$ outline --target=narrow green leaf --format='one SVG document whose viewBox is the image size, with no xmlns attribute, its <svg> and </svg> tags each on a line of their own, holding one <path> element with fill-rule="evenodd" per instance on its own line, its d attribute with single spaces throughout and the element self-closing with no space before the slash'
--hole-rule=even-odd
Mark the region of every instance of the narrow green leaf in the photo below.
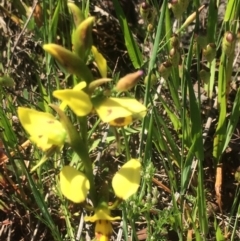
<svg viewBox="0 0 240 241">
<path fill-rule="evenodd" d="M 139 68 L 142 66 L 143 62 L 143 60 L 142 55 L 134 38 L 128 26 L 127 20 L 121 7 L 118 1 L 119 0 L 113 0 L 114 7 L 123 33 L 124 34 L 125 44 L 127 48 L 129 56 L 135 68 Z"/>
</svg>

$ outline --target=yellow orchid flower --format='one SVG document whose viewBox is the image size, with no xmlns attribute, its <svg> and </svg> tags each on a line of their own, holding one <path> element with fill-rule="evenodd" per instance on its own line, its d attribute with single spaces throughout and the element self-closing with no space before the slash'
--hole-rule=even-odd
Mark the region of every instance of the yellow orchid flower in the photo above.
<svg viewBox="0 0 240 241">
<path fill-rule="evenodd" d="M 112 126 L 116 126 L 118 127 L 125 126 L 132 123 L 134 120 L 143 118 L 146 114 L 146 107 L 139 102 L 133 98 L 106 98 L 102 100 L 92 101 L 89 96 L 89 95 L 82 91 L 83 86 L 81 83 L 72 89 L 58 90 L 53 92 L 53 96 L 63 101 L 61 105 L 61 109 L 64 109 L 67 104 L 70 107 L 76 115 L 80 116 L 84 116 L 90 113 L 94 105 L 94 107 L 97 113 L 102 121 L 108 123 Z"/>
<path fill-rule="evenodd" d="M 135 193 L 139 187 L 140 179 L 141 166 L 140 162 L 136 159 L 132 159 L 123 165 L 121 169 L 117 172 L 113 178 L 112 183 L 113 188 L 116 196 L 123 200 L 125 200 Z M 112 232 L 112 227 L 111 222 L 117 220 L 122 219 L 118 216 L 113 218 L 110 214 L 110 209 L 106 202 L 101 202 L 95 210 L 95 211 L 93 216 L 86 216 L 84 221 L 96 222 L 95 229 L 95 234 L 96 240 L 101 241 L 108 241 Z"/>
<path fill-rule="evenodd" d="M 119 199 L 125 200 L 135 193 L 139 187 L 140 179 L 141 165 L 138 159 L 130 159 L 127 163 L 123 165 L 113 178 L 112 183 L 113 188 L 116 195 Z M 88 180 L 86 176 L 82 173 L 70 166 L 64 166 L 60 174 L 60 187 L 63 195 L 73 202 L 78 203 L 83 202 L 86 198 L 90 185 Z M 86 222 L 95 222 L 95 234 L 96 240 L 101 241 L 106 241 L 110 240 L 110 236 L 112 233 L 112 227 L 111 222 L 122 219 L 120 216 L 112 217 L 110 208 L 114 210 L 113 206 L 109 207 L 106 201 L 102 201 L 96 207 L 92 216 L 87 216 L 84 218 Z"/>
<path fill-rule="evenodd" d="M 85 175 L 74 168 L 70 166 L 64 166 L 60 173 L 60 188 L 64 196 L 68 198 L 70 200 L 76 203 L 80 203 L 84 201 L 86 198 L 90 185 L 89 181 Z"/>
<path fill-rule="evenodd" d="M 102 202 L 95 210 L 95 212 L 93 216 L 87 216 L 85 217 L 85 221 L 94 222 L 96 222 L 95 227 L 95 234 L 96 240 L 101 241 L 108 241 L 110 238 L 111 233 L 112 235 L 112 227 L 111 222 L 116 220 L 120 220 L 121 218 L 120 216 L 114 217 L 110 216 L 110 211 L 107 204 L 104 202 Z"/>
<path fill-rule="evenodd" d="M 100 103 L 94 106 L 97 113 L 102 121 L 108 123 L 112 126 L 116 126 L 119 127 L 128 125 L 134 121 L 134 120 L 143 118 L 146 114 L 146 107 L 136 100 L 137 99 L 131 98 L 126 98 L 122 97 L 124 98 L 107 98 Z"/>
<path fill-rule="evenodd" d="M 22 107 L 18 107 L 18 114 L 19 120 L 25 130 L 30 134 L 30 138 L 29 138 L 32 142 L 36 143 L 36 145 L 44 151 L 50 149 L 53 145 L 61 147 L 64 143 L 67 135 L 66 131 L 62 125 L 58 120 L 56 120 L 54 116 L 49 113 L 42 112 L 27 108 Z"/>
</svg>

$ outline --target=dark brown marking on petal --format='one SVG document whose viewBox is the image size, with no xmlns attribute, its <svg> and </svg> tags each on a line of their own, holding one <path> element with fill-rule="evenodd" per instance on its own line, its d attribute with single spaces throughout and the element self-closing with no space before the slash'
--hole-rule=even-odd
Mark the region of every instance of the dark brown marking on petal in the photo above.
<svg viewBox="0 0 240 241">
<path fill-rule="evenodd" d="M 49 124 L 53 124 L 54 122 L 54 120 L 48 120 L 47 123 Z"/>
<path fill-rule="evenodd" d="M 119 118 L 114 119 L 114 121 L 112 121 L 118 125 L 120 125 L 124 123 L 125 119 L 124 117 L 121 117 Z"/>
<path fill-rule="evenodd" d="M 107 109 L 107 116 L 108 116 L 112 113 L 112 109 Z"/>
</svg>

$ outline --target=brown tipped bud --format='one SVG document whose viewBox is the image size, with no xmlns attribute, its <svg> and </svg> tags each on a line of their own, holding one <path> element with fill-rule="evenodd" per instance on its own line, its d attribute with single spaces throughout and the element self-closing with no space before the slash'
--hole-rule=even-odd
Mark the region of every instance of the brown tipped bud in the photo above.
<svg viewBox="0 0 240 241">
<path fill-rule="evenodd" d="M 92 29 L 94 22 L 95 18 L 93 17 L 89 17 L 86 19 L 79 25 L 74 33 L 72 40 L 73 47 L 73 51 L 85 62 L 90 52 L 92 45 L 93 42 L 92 37 Z"/>
<path fill-rule="evenodd" d="M 112 80 L 113 79 L 107 78 L 100 78 L 102 79 L 98 79 L 93 81 L 89 84 L 87 89 L 88 93 L 89 94 L 93 93 L 95 89 L 103 84 L 104 84 Z"/>
<path fill-rule="evenodd" d="M 234 52 L 236 40 L 236 36 L 232 33 L 233 32 L 227 31 L 224 35 L 222 43 L 222 48 L 225 53 L 228 57 L 232 55 Z"/>
<path fill-rule="evenodd" d="M 139 70 L 135 72 L 130 74 L 125 75 L 124 77 L 119 80 L 116 86 L 116 90 L 119 91 L 127 91 L 134 87 L 137 83 L 139 79 L 143 74 L 144 72 L 141 70 Z"/>
<path fill-rule="evenodd" d="M 80 24 L 84 19 L 84 15 L 80 8 L 73 3 L 70 2 L 66 5 L 68 5 L 68 7 L 72 13 L 75 26 L 76 27 L 78 27 Z"/>
<path fill-rule="evenodd" d="M 54 57 L 69 73 L 74 74 L 80 78 L 88 83 L 90 83 L 91 82 L 93 78 L 91 72 L 84 62 L 74 53 L 57 44 L 44 44 L 43 49 Z"/>
<path fill-rule="evenodd" d="M 180 45 L 179 39 L 178 35 L 174 33 L 170 39 L 170 43 L 171 47 L 176 48 L 174 49 L 178 49 Z"/>
<path fill-rule="evenodd" d="M 210 80 L 210 73 L 209 69 L 208 71 L 204 69 L 202 69 L 199 73 L 200 78 L 203 83 L 208 84 Z"/>
<path fill-rule="evenodd" d="M 153 7 L 150 6 L 147 2 L 143 2 L 140 7 L 140 14 L 141 16 L 144 20 L 145 21 L 148 23 L 153 23 L 154 19 L 155 19 L 156 13 Z"/>
<path fill-rule="evenodd" d="M 163 63 L 159 65 L 158 70 L 162 77 L 166 80 L 169 76 L 171 72 L 172 64 L 170 61 L 167 61 L 163 62 Z"/>
<path fill-rule="evenodd" d="M 149 76 L 146 76 L 144 79 L 144 84 L 147 85 L 147 81 L 149 81 L 150 85 L 151 88 L 154 84 L 158 83 L 157 82 L 157 78 L 155 74 L 151 74 L 150 78 Z"/>
<path fill-rule="evenodd" d="M 207 47 L 203 49 L 203 55 L 206 59 L 208 62 L 212 62 L 216 55 L 216 47 L 215 43 L 210 43 L 206 46 Z"/>
<path fill-rule="evenodd" d="M 143 2 L 140 6 L 140 14 L 143 19 L 147 19 L 148 16 L 151 8 L 149 4 L 147 2 Z"/>
<path fill-rule="evenodd" d="M 38 3 L 37 4 L 34 10 L 33 15 L 36 25 L 40 28 L 43 24 L 43 13 L 41 5 Z"/>
<path fill-rule="evenodd" d="M 169 59 L 173 66 L 176 67 L 179 65 L 180 59 L 180 54 L 178 50 L 179 49 L 172 48 L 169 53 Z"/>
</svg>

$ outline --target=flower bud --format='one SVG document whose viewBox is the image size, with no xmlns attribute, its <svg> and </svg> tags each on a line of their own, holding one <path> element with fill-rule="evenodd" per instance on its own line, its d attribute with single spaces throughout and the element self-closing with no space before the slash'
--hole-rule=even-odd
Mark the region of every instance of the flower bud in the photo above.
<svg viewBox="0 0 240 241">
<path fill-rule="evenodd" d="M 143 2 L 140 7 L 140 15 L 145 21 L 147 20 L 150 13 L 150 9 L 151 9 L 150 5 L 146 2 Z"/>
<path fill-rule="evenodd" d="M 222 43 L 222 48 L 225 53 L 228 57 L 232 55 L 231 54 L 235 53 L 234 52 L 236 40 L 236 36 L 230 31 L 227 31 L 224 35 Z"/>
<path fill-rule="evenodd" d="M 170 61 L 167 61 L 163 62 L 163 63 L 159 65 L 158 70 L 162 77 L 166 80 L 169 76 L 171 72 L 172 63 Z"/>
<path fill-rule="evenodd" d="M 116 86 L 116 90 L 119 91 L 127 91 L 132 88 L 137 84 L 137 82 L 141 76 L 142 76 L 144 72 L 141 70 L 137 70 L 139 71 L 129 74 L 125 75 L 124 77 L 119 80 Z"/>
<path fill-rule="evenodd" d="M 81 9 L 77 7 L 74 3 L 70 2 L 66 5 L 68 5 L 68 7 L 72 13 L 75 26 L 75 27 L 79 26 L 82 21 L 83 23 L 84 18 L 84 14 L 82 13 Z"/>
<path fill-rule="evenodd" d="M 69 73 L 74 74 L 80 78 L 88 83 L 90 83 L 91 82 L 93 78 L 91 72 L 82 60 L 74 53 L 57 44 L 44 44 L 43 49 L 54 57 Z"/>
<path fill-rule="evenodd" d="M 180 59 L 180 54 L 178 50 L 174 48 L 172 48 L 169 53 L 169 59 L 172 64 L 172 66 L 177 67 L 179 65 Z"/>
<path fill-rule="evenodd" d="M 239 166 L 236 171 L 234 175 L 235 179 L 235 181 L 237 181 L 240 185 L 240 166 Z"/>
<path fill-rule="evenodd" d="M 150 87 L 151 87 L 157 83 L 157 79 L 156 75 L 152 73 L 150 77 L 150 79 L 147 75 L 144 79 L 144 84 L 147 85 L 147 84 L 148 79 L 150 83 Z"/>
<path fill-rule="evenodd" d="M 208 62 L 212 62 L 216 55 L 216 47 L 215 43 L 209 43 L 203 50 L 203 56 L 205 57 Z"/>
<path fill-rule="evenodd" d="M 91 50 L 92 44 L 93 43 L 92 36 L 92 29 L 95 18 L 93 17 L 89 17 L 86 19 L 79 25 L 74 33 L 72 40 L 73 47 L 73 51 L 85 62 Z"/>
<path fill-rule="evenodd" d="M 181 29 L 184 29 L 185 28 L 195 20 L 197 15 L 196 11 L 192 13 L 185 21 L 181 27 Z M 199 7 L 198 12 L 199 13 L 204 9 L 205 5 L 201 5 L 203 6 Z M 184 13 L 185 9 L 186 10 L 185 6 L 184 8 L 185 4 L 184 4 L 182 6 L 181 4 Z M 187 4 L 188 6 L 188 3 Z"/>
<path fill-rule="evenodd" d="M 154 29 L 154 27 L 150 22 L 147 27 L 147 31 L 150 33 L 152 33 Z"/>
<path fill-rule="evenodd" d="M 43 13 L 41 5 L 38 3 L 37 4 L 34 10 L 33 15 L 36 25 L 40 28 L 43 24 Z"/>
<path fill-rule="evenodd" d="M 170 39 L 170 46 L 173 48 L 178 49 L 180 45 L 179 39 L 178 35 L 174 33 Z"/>
<path fill-rule="evenodd" d="M 140 14 L 144 21 L 151 24 L 153 23 L 156 15 L 156 12 L 154 8 L 147 3 L 145 2 L 143 2 L 140 7 Z"/>
</svg>

